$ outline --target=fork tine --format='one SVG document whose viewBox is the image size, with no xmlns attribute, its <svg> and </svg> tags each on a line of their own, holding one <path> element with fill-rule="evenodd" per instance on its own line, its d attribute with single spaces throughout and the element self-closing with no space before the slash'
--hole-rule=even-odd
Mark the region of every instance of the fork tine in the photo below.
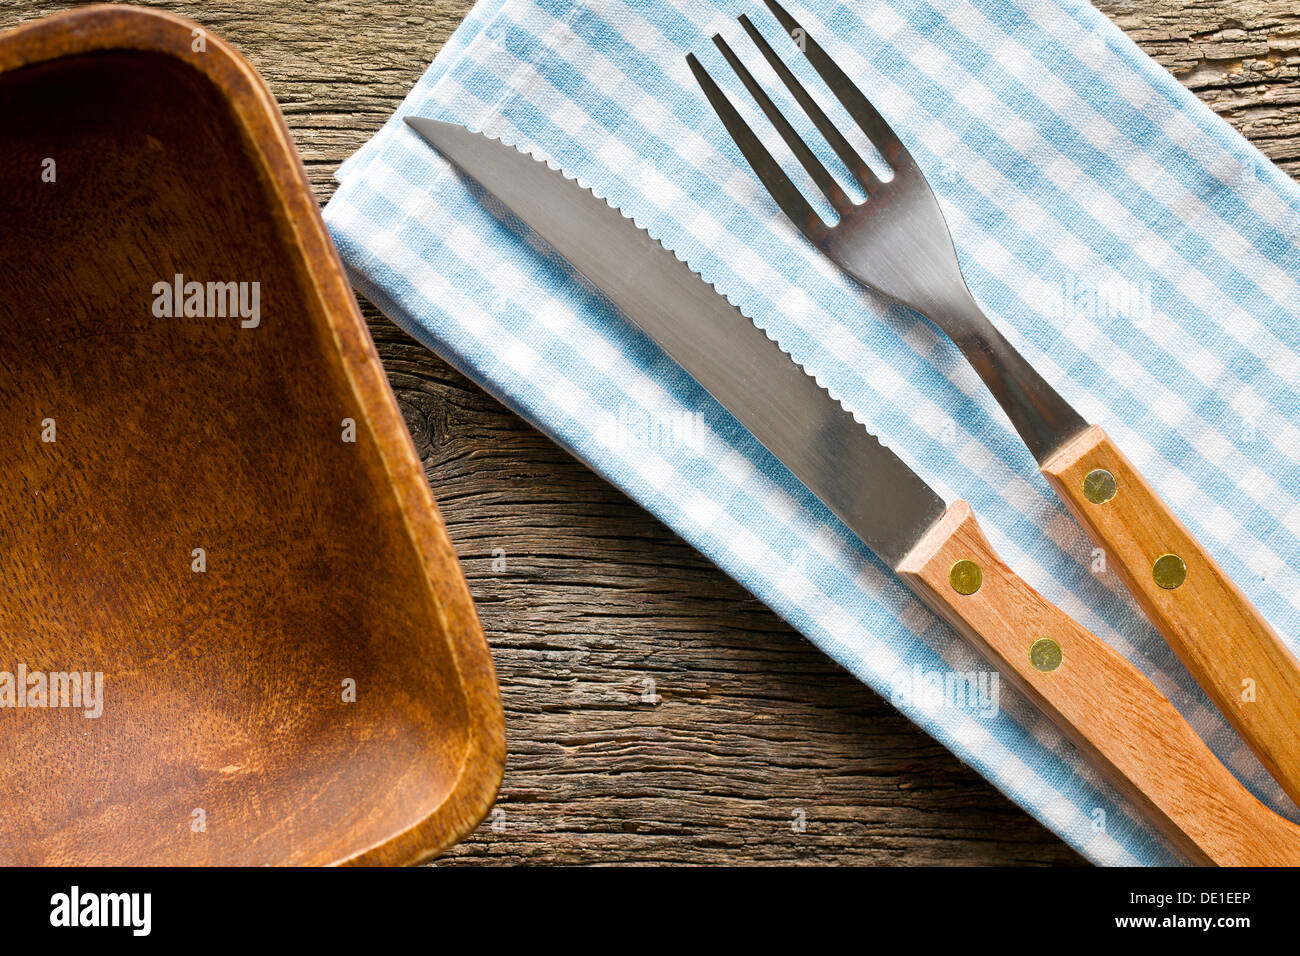
<svg viewBox="0 0 1300 956">
<path fill-rule="evenodd" d="M 733 140 L 781 210 L 815 243 L 824 239 L 827 228 L 813 208 L 786 175 L 778 163 L 745 122 L 693 53 L 687 53 L 687 62 L 699 85 Z"/>
<path fill-rule="evenodd" d="M 764 0 L 766 5 L 810 62 L 834 94 L 895 171 L 902 165 L 916 166 L 910 154 L 889 125 L 861 91 L 835 63 L 825 51 L 776 0 Z"/>
<path fill-rule="evenodd" d="M 843 213 L 853 206 L 852 201 L 843 190 L 758 83 L 751 73 L 739 59 L 721 35 L 714 35 L 714 42 L 752 97 L 760 107 L 804 168 L 832 205 L 838 212 Z"/>
<path fill-rule="evenodd" d="M 850 172 L 867 191 L 871 192 L 879 183 L 879 179 L 821 108 L 746 15 L 742 14 L 737 18 L 754 43 L 808 116 Z"/>
</svg>

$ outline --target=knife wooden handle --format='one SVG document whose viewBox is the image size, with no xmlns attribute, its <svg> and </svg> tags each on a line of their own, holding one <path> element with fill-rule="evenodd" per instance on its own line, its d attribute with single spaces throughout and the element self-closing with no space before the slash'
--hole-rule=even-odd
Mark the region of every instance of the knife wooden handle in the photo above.
<svg viewBox="0 0 1300 956">
<path fill-rule="evenodd" d="M 1300 803 L 1300 664 L 1260 614 L 1099 426 L 1093 426 L 1042 465 L 1042 472 L 1094 541 L 1099 545 L 1145 613 L 1196 680 L 1291 798 Z"/>
<path fill-rule="evenodd" d="M 996 556 L 966 502 L 956 502 L 896 568 L 899 575 L 923 600 L 969 640 L 1071 740 L 1080 751 L 1195 863 L 1229 865 L 1300 865 L 1300 827 L 1265 807 L 1223 766 L 1171 703 L 1126 659 L 1032 589 Z"/>
</svg>

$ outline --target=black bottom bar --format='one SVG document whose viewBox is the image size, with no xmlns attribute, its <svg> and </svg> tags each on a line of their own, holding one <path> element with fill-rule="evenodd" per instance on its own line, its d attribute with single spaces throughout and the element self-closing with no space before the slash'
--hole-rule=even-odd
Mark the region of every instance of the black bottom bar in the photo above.
<svg viewBox="0 0 1300 956">
<path fill-rule="evenodd" d="M 1194 935 L 1229 947 L 1259 931 L 1274 935 L 1292 928 L 1295 871 L 1183 869 L 613 869 L 433 868 L 410 870 L 284 870 L 0 869 L 0 922 L 7 947 L 35 938 L 117 939 L 122 942 L 239 940 L 337 946 L 353 940 L 373 946 L 388 939 L 464 949 L 481 944 L 496 949 L 514 939 L 529 947 L 543 942 L 592 946 L 644 945 L 655 949 L 708 938 L 775 940 L 767 935 L 777 923 L 813 937 L 830 934 L 862 943 L 911 940 L 918 944 L 1103 939 L 1181 942 Z"/>
</svg>

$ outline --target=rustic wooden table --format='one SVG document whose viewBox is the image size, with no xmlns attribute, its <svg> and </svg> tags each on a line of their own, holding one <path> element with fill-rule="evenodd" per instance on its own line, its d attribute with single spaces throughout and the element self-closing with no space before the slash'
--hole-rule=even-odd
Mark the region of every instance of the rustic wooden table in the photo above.
<svg viewBox="0 0 1300 956">
<path fill-rule="evenodd" d="M 497 809 L 444 863 L 886 863 L 1041 864 L 1080 863 L 1076 854 L 826 657 L 654 519 L 388 322 L 372 305 L 363 302 L 365 314 L 470 581 L 495 657 L 505 705 L 510 755 Z M 207 0 L 156 4 L 197 20 L 239 49 L 262 73 L 282 107 L 322 203 L 334 190 L 333 172 L 390 114 L 470 6 L 472 0 Z M 1300 8 L 1293 0 L 1103 0 L 1099 5 L 1142 47 L 1293 176 L 1300 171 Z M 2 0 L 0 30 L 71 6 L 39 0 Z M 642 700 L 651 679 L 658 702 Z"/>
</svg>

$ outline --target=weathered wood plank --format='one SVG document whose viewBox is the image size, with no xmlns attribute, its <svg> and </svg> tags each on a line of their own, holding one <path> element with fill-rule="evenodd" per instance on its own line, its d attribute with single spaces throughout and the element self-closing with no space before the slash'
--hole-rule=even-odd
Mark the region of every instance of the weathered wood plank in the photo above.
<svg viewBox="0 0 1300 956">
<path fill-rule="evenodd" d="M 1199 0 L 1103 0 L 1097 3 L 1133 40 L 1293 177 L 1300 173 L 1300 7 L 1292 0 Z"/>
<path fill-rule="evenodd" d="M 652 518 L 365 305 L 365 312 L 470 580 L 493 650 L 505 698 L 510 755 L 497 813 L 443 862 L 560 863 L 1078 863 L 1074 853 L 824 656 Z M 251 58 L 278 97 L 322 202 L 333 193 L 332 171 L 389 115 L 469 7 L 469 0 L 280 0 L 210 0 L 163 5 L 200 21 Z M 1300 169 L 1300 11 L 1291 0 L 1105 0 L 1100 5 L 1133 39 L 1294 176 Z M 68 4 L 14 0 L 0 9 L 0 29 L 63 8 Z M 642 699 L 652 679 L 658 703 Z"/>
</svg>

